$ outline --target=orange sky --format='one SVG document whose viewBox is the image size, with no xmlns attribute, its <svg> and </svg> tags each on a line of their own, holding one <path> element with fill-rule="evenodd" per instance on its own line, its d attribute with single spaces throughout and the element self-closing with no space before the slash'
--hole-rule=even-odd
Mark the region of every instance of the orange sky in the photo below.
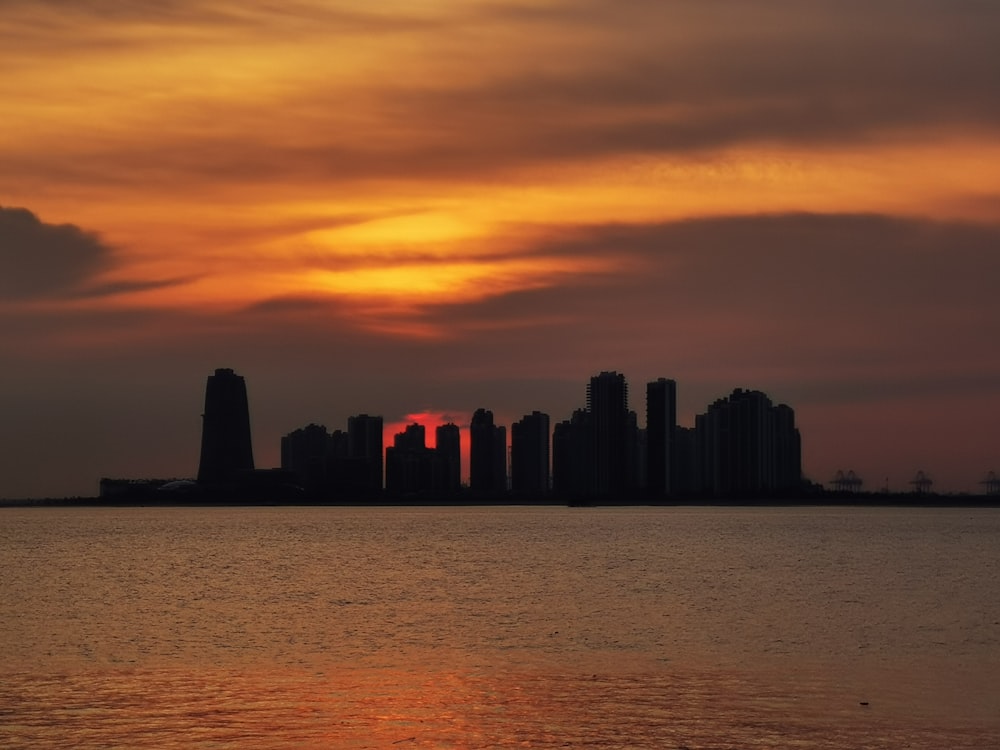
<svg viewBox="0 0 1000 750">
<path fill-rule="evenodd" d="M 686 420 L 735 386 L 758 388 L 795 407 L 804 433 L 806 471 L 821 482 L 839 468 L 904 479 L 922 467 L 950 490 L 972 490 L 979 475 L 999 467 L 1000 357 L 993 346 L 1000 318 L 992 281 L 1000 269 L 1000 107 L 995 92 L 1000 8 L 984 2 L 726 2 L 381 2 L 375 10 L 338 2 L 75 2 L 0 2 L 0 308 L 5 374 L 0 375 L 0 496 L 89 491 L 100 474 L 191 474 L 197 421 L 204 376 L 221 365 L 246 375 L 255 409 L 258 463 L 275 463 L 280 435 L 313 420 L 338 428 L 352 412 L 382 413 L 392 423 L 418 412 L 468 414 L 483 405 L 508 424 L 536 407 L 561 420 L 582 403 L 585 381 L 603 368 L 626 372 L 639 413 L 646 379 L 676 377 Z M 155 457 L 135 451 L 127 433 L 151 422 L 163 428 Z M 917 430 L 906 429 L 914 410 L 936 416 Z M 57 471 L 44 444 L 59 426 Z M 886 443 L 865 439 L 898 423 L 901 432 Z M 139 396 L 136 381 L 155 386 L 157 396 Z"/>
</svg>

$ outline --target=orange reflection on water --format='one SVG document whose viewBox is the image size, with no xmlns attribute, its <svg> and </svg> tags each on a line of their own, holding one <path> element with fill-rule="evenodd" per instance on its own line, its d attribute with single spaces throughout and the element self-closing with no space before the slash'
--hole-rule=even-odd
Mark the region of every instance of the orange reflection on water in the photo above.
<svg viewBox="0 0 1000 750">
<path fill-rule="evenodd" d="M 300 667 L 247 670 L 203 669 L 150 669 L 49 674 L 15 673 L 0 681 L 0 704 L 7 740 L 19 748 L 40 748 L 62 744 L 85 750 L 110 746 L 323 748 L 456 747 L 746 748 L 751 747 L 848 748 L 866 747 L 973 748 L 988 746 L 995 727 L 900 715 L 873 699 L 869 704 L 823 680 L 769 680 L 715 669 L 697 673 L 666 669 L 636 672 L 613 669 L 592 674 L 564 670 L 522 671 L 479 667 L 434 670 L 414 663 L 391 666 L 329 667 L 313 672 Z"/>
</svg>

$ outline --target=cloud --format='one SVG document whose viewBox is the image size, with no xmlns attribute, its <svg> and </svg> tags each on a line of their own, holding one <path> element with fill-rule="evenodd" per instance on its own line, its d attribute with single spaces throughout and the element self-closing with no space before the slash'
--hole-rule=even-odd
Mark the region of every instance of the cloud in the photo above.
<svg viewBox="0 0 1000 750">
<path fill-rule="evenodd" d="M 66 295 L 70 298 L 81 299 L 106 297 L 110 296 L 155 290 L 185 285 L 197 280 L 197 276 L 188 276 L 169 279 L 153 280 L 122 280 L 102 282 L 97 282 L 81 287 Z"/>
<path fill-rule="evenodd" d="M 209 35 L 215 44 L 237 41 L 249 35 L 271 40 L 289 35 L 307 37 L 315 34 L 317 26 L 322 26 L 328 35 L 339 36 L 398 33 L 433 26 L 433 19 L 402 11 L 374 13 L 336 7 L 316 0 L 287 0 L 279 5 L 265 1 L 233 2 L 229 0 L 138 0 L 126 3 L 104 0 L 0 0 L 0 9 L 5 17 L 0 22 L 0 38 L 9 50 L 18 51 L 21 62 L 27 62 L 25 55 L 43 51 L 59 57 L 69 52 L 118 53 L 158 46 L 165 49 L 202 41 Z"/>
<path fill-rule="evenodd" d="M 1000 306 L 992 282 L 1000 276 L 1000 228 L 957 223 L 942 223 L 874 215 L 784 215 L 716 218 L 657 224 L 583 227 L 535 247 L 535 254 L 563 257 L 614 257 L 620 261 L 620 271 L 555 278 L 548 289 L 519 291 L 468 305 L 428 307 L 423 311 L 430 323 L 446 327 L 485 351 L 549 351 L 544 367 L 563 361 L 600 360 L 599 353 L 618 368 L 665 372 L 731 379 L 734 373 L 790 384 L 827 381 L 831 372 L 839 382 L 899 384 L 918 378 L 945 388 L 961 381 L 961 373 L 984 372 L 1000 377 L 1000 357 L 985 344 L 1000 327 Z"/>
<path fill-rule="evenodd" d="M 116 181 L 184 176 L 234 181 L 289 180 L 328 184 L 363 179 L 489 179 L 524 167 L 632 155 L 684 156 L 746 145 L 833 146 L 975 132 L 993 137 L 1000 127 L 1000 98 L 993 95 L 1000 54 L 993 31 L 1000 26 L 1000 4 L 927 0 L 916 2 L 715 2 L 555 3 L 540 11 L 509 3 L 453 7 L 446 3 L 424 16 L 396 8 L 380 13 L 360 13 L 307 2 L 279 10 L 272 3 L 197 3 L 177 1 L 166 4 L 81 4 L 81 18 L 63 27 L 41 24 L 38 44 L 19 59 L 36 67 L 40 52 L 71 55 L 79 40 L 103 39 L 112 25 L 139 29 L 114 64 L 93 67 L 94 82 L 80 107 L 111 110 L 96 130 L 80 127 L 72 159 L 52 160 L 15 151 L 5 156 L 12 168 L 28 176 L 41 170 L 65 180 Z M 341 67 L 326 52 L 333 37 L 345 60 L 372 61 Z M 142 96 L 145 107 L 121 110 L 120 102 Z M 156 78 L 118 76 L 133 69 L 147 70 Z M 73 91 L 55 91 L 47 95 L 70 99 Z M 10 26 L 11 40 L 24 29 Z M 167 42 L 170 29 L 183 36 Z M 48 75 L 38 85 L 54 86 Z"/>
<path fill-rule="evenodd" d="M 0 207 L 0 298 L 23 298 L 39 296 L 59 296 L 73 291 L 96 274 L 111 266 L 111 249 L 95 234 L 87 232 L 71 224 L 45 224 L 28 209 Z"/>
<path fill-rule="evenodd" d="M 155 280 L 101 280 L 100 275 L 117 267 L 113 248 L 104 242 L 98 234 L 84 230 L 72 224 L 48 224 L 26 208 L 6 208 L 0 205 L 0 300 L 24 300 L 36 298 L 59 299 L 96 298 L 182 285 L 191 282 L 191 277 Z"/>
<path fill-rule="evenodd" d="M 290 312 L 308 312 L 328 310 L 334 305 L 334 301 L 328 298 L 323 298 L 303 296 L 283 296 L 269 298 L 253 303 L 246 308 L 244 312 L 251 313 L 272 314 Z"/>
<path fill-rule="evenodd" d="M 878 3 L 776 3 L 640 3 L 637 10 L 610 3 L 590 3 L 587 21 L 591 42 L 559 64 L 534 49 L 490 78 L 461 84 L 434 81 L 429 86 L 396 90 L 388 97 L 408 123 L 439 123 L 443 137 L 438 160 L 449 165 L 447 144 L 493 156 L 498 164 L 530 158 L 564 159 L 632 153 L 680 154 L 748 143 L 777 142 L 805 145 L 851 143 L 903 133 L 920 134 L 951 127 L 997 129 L 1000 125 L 1000 102 L 989 94 L 1000 58 L 991 30 L 1000 25 L 1000 7 L 986 3 Z"/>
</svg>

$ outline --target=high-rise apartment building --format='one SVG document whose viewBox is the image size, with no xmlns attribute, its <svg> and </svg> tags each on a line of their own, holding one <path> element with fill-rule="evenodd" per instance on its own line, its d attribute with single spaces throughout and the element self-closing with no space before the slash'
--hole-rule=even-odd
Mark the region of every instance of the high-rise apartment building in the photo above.
<svg viewBox="0 0 1000 750">
<path fill-rule="evenodd" d="M 784 405 L 774 406 L 769 398 L 760 391 L 737 389 L 728 398 L 718 400 L 696 419 L 697 449 L 704 492 L 719 497 L 761 496 L 774 492 L 783 492 L 797 488 L 801 480 L 801 444 L 792 409 Z"/>
<path fill-rule="evenodd" d="M 506 431 L 504 427 L 495 425 L 493 412 L 480 408 L 473 415 L 470 426 L 470 489 L 475 493 L 482 495 L 497 495 L 506 491 Z"/>
<path fill-rule="evenodd" d="M 328 474 L 330 463 L 330 435 L 324 425 L 310 424 L 281 437 L 281 468 L 292 473 L 296 481 L 309 496 L 318 496 L 326 491 L 329 479 Z"/>
<path fill-rule="evenodd" d="M 534 411 L 511 426 L 511 489 L 515 494 L 539 497 L 546 495 L 549 491 L 550 459 L 550 415 Z"/>
<path fill-rule="evenodd" d="M 646 485 L 650 494 L 656 497 L 670 496 L 676 492 L 676 476 L 678 463 L 678 454 L 675 436 L 677 425 L 676 381 L 664 378 L 646 384 Z"/>
<path fill-rule="evenodd" d="M 553 429 L 552 442 L 552 489 L 554 494 L 572 501 L 588 494 L 592 447 L 590 421 L 590 413 L 583 409 L 576 409 L 570 419 L 557 423 Z"/>
<path fill-rule="evenodd" d="M 449 493 L 454 493 L 459 491 L 461 487 L 461 452 L 460 429 L 454 422 L 437 426 L 435 433 L 436 450 L 444 459 L 446 476 L 445 481 L 445 490 Z"/>
<path fill-rule="evenodd" d="M 630 422 L 628 406 L 628 387 L 624 375 L 611 371 L 592 377 L 587 388 L 587 409 L 590 414 L 591 425 L 592 459 L 590 493 L 597 495 L 619 495 L 629 489 L 634 483 L 632 468 L 634 463 L 629 454 L 629 448 L 636 443 L 630 432 Z"/>
<path fill-rule="evenodd" d="M 360 462 L 363 466 L 363 491 L 368 494 L 378 494 L 383 488 L 384 461 L 383 456 L 383 417 L 365 414 L 348 417 L 348 430 L 349 456 L 353 461 Z"/>
</svg>

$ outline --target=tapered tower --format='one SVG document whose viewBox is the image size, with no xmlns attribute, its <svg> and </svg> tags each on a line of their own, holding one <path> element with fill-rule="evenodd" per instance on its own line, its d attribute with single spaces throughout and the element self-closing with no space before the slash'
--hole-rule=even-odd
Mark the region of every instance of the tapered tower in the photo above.
<svg viewBox="0 0 1000 750">
<path fill-rule="evenodd" d="M 207 379 L 198 481 L 202 483 L 216 483 L 232 481 L 239 473 L 254 470 L 247 392 L 244 378 L 227 369 L 218 369 Z"/>
</svg>

